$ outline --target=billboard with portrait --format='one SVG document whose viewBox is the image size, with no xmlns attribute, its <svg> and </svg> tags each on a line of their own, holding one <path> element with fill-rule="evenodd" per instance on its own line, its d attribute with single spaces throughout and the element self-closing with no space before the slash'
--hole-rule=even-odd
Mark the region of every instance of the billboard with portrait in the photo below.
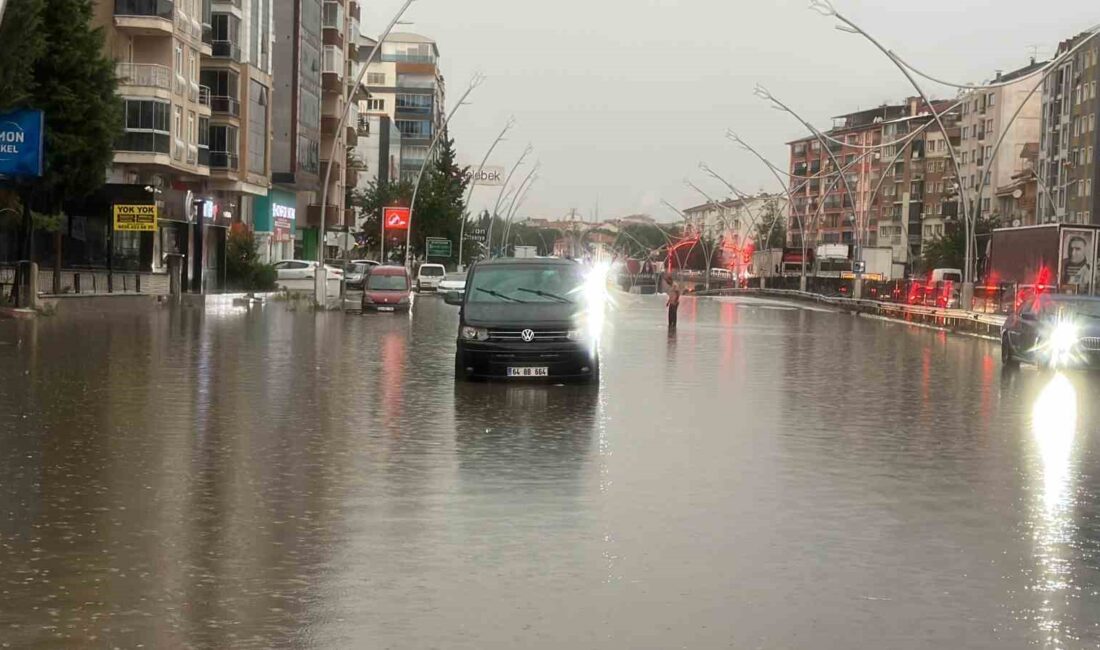
<svg viewBox="0 0 1100 650">
<path fill-rule="evenodd" d="M 1063 290 L 1068 291 L 1073 291 L 1079 294 L 1091 294 L 1093 290 L 1096 254 L 1095 231 L 1082 229 L 1064 229 L 1061 234 L 1059 274 L 1059 280 Z"/>
</svg>

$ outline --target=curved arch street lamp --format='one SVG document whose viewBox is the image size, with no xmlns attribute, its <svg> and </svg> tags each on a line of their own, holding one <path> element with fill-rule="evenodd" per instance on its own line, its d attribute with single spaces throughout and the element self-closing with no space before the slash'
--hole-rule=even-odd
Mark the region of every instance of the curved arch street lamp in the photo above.
<svg viewBox="0 0 1100 650">
<path fill-rule="evenodd" d="M 492 213 L 487 235 L 487 240 L 489 255 L 492 256 L 492 239 L 495 222 L 496 222 L 500 205 L 504 197 L 505 191 L 515 173 L 525 160 L 534 150 L 532 145 L 528 144 L 514 166 L 511 169 L 502 186 Z"/>
<path fill-rule="evenodd" d="M 415 213 L 416 202 L 423 177 L 428 166 L 440 141 L 447 133 L 450 122 L 461 107 L 467 104 L 466 100 L 473 91 L 484 82 L 485 78 L 481 73 L 475 73 L 464 93 L 446 118 L 441 128 L 437 129 L 435 136 L 429 147 L 425 158 L 418 173 L 413 192 L 409 210 L 409 222 L 406 231 L 405 254 L 405 267 L 410 269 L 411 243 L 411 235 L 413 220 Z"/>
<path fill-rule="evenodd" d="M 477 172 L 471 180 L 467 190 L 462 221 L 460 228 L 458 267 L 460 271 L 464 265 L 463 261 L 464 231 L 469 215 L 469 207 L 472 197 L 473 190 L 477 185 L 481 174 L 486 164 L 492 153 L 500 142 L 504 141 L 506 134 L 515 126 L 516 121 L 514 116 L 510 116 L 501 132 L 488 149 L 478 168 Z"/>
<path fill-rule="evenodd" d="M 321 197 L 321 214 L 317 247 L 318 267 L 315 276 L 315 300 L 323 311 L 327 302 L 327 275 L 324 260 L 324 252 L 326 239 L 327 201 L 333 163 L 341 141 L 340 135 L 345 129 L 349 118 L 353 100 L 349 97 L 345 104 L 333 138 L 333 142 L 323 178 Z M 357 89 L 362 83 L 370 64 L 380 52 L 382 45 L 408 9 L 417 0 L 405 0 L 372 49 L 366 64 L 362 65 L 353 85 Z"/>
</svg>

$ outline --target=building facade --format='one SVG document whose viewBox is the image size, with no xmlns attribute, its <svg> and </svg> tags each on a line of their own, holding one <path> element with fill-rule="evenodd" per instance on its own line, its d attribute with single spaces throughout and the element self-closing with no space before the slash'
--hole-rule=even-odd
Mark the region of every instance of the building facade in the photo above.
<svg viewBox="0 0 1100 650">
<path fill-rule="evenodd" d="M 399 165 L 396 175 L 400 180 L 414 181 L 426 158 L 432 141 L 445 120 L 445 82 L 439 66 L 439 52 L 437 44 L 432 39 L 416 34 L 396 33 L 390 35 L 382 44 L 379 54 L 373 61 L 367 62 L 366 89 L 369 96 L 360 102 L 360 115 L 379 118 L 382 132 L 389 128 L 380 118 L 387 117 L 401 135 Z M 360 49 L 365 60 L 375 42 L 366 39 Z M 383 154 L 387 159 L 393 156 L 390 152 Z"/>
<path fill-rule="evenodd" d="M 293 221 L 289 236 L 282 231 L 271 232 L 273 259 L 297 258 L 316 259 L 323 215 L 326 234 L 325 258 L 346 254 L 350 232 L 356 225 L 351 211 L 347 209 L 347 189 L 355 185 L 355 174 L 348 163 L 347 148 L 355 146 L 358 132 L 355 79 L 358 72 L 357 60 L 360 7 L 356 0 L 279 0 L 276 23 L 278 35 L 275 53 L 276 82 L 283 98 L 274 111 L 274 181 L 285 197 L 294 194 Z M 353 103 L 348 121 L 343 128 L 338 128 L 348 102 Z M 321 206 L 326 171 L 329 178 L 325 207 Z M 280 220 L 271 218 L 271 228 Z"/>
<path fill-rule="evenodd" d="M 1090 42 L 1058 66 L 1044 81 L 1042 96 L 1042 117 L 1038 167 L 1038 181 L 1037 222 L 1042 223 L 1061 222 L 1087 224 L 1100 224 L 1100 206 L 1096 192 L 1100 179 L 1100 167 L 1097 163 L 1097 151 L 1100 147 L 1100 130 L 1096 127 L 1100 117 L 1100 101 L 1097 97 L 1097 86 L 1100 81 L 1100 37 L 1092 36 Z M 1060 57 L 1079 44 L 1087 35 L 1079 35 L 1060 44 L 1056 55 Z"/>
<path fill-rule="evenodd" d="M 233 223 L 253 224 L 257 198 L 266 196 L 270 186 L 270 153 L 271 55 L 274 0 L 184 0 L 151 2 L 119 0 L 95 3 L 94 24 L 104 30 L 107 54 L 116 61 L 125 122 L 103 190 L 83 204 L 66 232 L 72 246 L 62 245 L 86 259 L 64 262 L 95 267 L 102 262 L 94 252 L 110 230 L 111 205 L 121 203 L 155 203 L 159 209 L 157 232 L 115 232 L 109 255 L 111 267 L 120 270 L 164 271 L 170 254 L 187 258 L 188 284 L 196 289 L 218 289 L 224 286 L 224 261 L 227 231 Z"/>
<path fill-rule="evenodd" d="M 1012 183 L 1014 177 L 1024 171 L 1025 160 L 1022 155 L 1026 147 L 1039 142 L 1041 123 L 1041 96 L 1031 92 L 1037 82 L 1037 78 L 1026 76 L 1047 64 L 1033 61 L 1028 65 L 1004 75 L 998 73 L 993 83 L 1006 85 L 970 91 L 960 98 L 961 127 L 959 155 L 963 194 L 966 198 L 971 213 L 1004 222 L 1000 201 L 995 198 L 998 189 Z M 1003 132 L 1004 138 L 999 148 L 993 151 Z M 983 184 L 982 174 L 987 165 L 988 169 Z M 1011 213 L 1017 211 L 1010 206 Z"/>
</svg>

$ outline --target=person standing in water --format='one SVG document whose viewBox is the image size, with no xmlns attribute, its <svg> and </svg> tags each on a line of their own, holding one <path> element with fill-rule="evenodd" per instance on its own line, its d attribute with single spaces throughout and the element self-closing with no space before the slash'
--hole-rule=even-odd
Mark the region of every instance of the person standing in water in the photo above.
<svg viewBox="0 0 1100 650">
<path fill-rule="evenodd" d="M 680 301 L 681 293 L 676 283 L 672 282 L 669 286 L 667 294 L 668 324 L 669 329 L 674 329 L 677 327 L 678 309 Z"/>
</svg>

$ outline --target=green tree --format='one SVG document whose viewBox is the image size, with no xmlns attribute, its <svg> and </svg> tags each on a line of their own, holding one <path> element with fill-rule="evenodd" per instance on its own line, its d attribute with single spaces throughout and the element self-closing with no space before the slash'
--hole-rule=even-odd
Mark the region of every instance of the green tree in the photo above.
<svg viewBox="0 0 1100 650">
<path fill-rule="evenodd" d="M 446 133 L 441 139 L 434 163 L 430 165 L 422 182 L 414 212 L 411 236 L 413 253 L 421 257 L 425 252 L 427 237 L 449 238 L 456 255 L 464 208 L 464 197 L 469 181 L 466 177 L 467 168 L 457 166 L 454 142 Z"/>
<path fill-rule="evenodd" d="M 277 274 L 273 266 L 261 263 L 257 243 L 252 233 L 244 228 L 233 228 L 228 235 L 226 247 L 226 279 L 228 287 L 233 290 L 246 291 L 273 291 L 276 285 Z"/>
<path fill-rule="evenodd" d="M 46 127 L 45 141 L 46 153 L 45 174 L 34 185 L 35 205 L 43 212 L 56 213 L 63 201 L 82 198 L 102 187 L 105 181 L 105 171 L 113 160 L 113 146 L 122 129 L 122 103 L 116 94 L 117 82 L 113 62 L 104 55 L 104 36 L 101 29 L 92 27 L 92 0 L 45 0 L 41 18 L 44 49 L 33 65 L 35 84 L 31 105 L 45 111 Z M 12 0 L 15 5 L 28 0 Z"/>
<path fill-rule="evenodd" d="M 928 271 L 938 268 L 963 268 L 965 261 L 965 228 L 960 224 L 948 230 L 945 234 L 923 244 L 918 271 Z M 980 218 L 976 226 L 976 235 L 984 235 L 990 233 L 994 229 L 1000 226 L 999 220 L 994 219 Z"/>
<path fill-rule="evenodd" d="M 46 0 L 9 0 L 0 29 L 0 110 L 7 110 L 32 105 L 35 88 L 35 64 L 46 50 L 46 42 L 43 35 L 43 13 Z"/>
<path fill-rule="evenodd" d="M 678 225 L 661 226 L 639 223 L 636 224 L 627 224 L 621 228 L 615 246 L 628 257 L 635 259 L 646 259 L 651 253 L 667 246 L 670 238 L 675 242 L 681 235 Z"/>
<path fill-rule="evenodd" d="M 781 248 L 785 247 L 787 238 L 785 216 L 777 201 L 769 199 L 756 214 L 757 221 L 753 231 L 756 249 L 761 250 Z"/>
</svg>

